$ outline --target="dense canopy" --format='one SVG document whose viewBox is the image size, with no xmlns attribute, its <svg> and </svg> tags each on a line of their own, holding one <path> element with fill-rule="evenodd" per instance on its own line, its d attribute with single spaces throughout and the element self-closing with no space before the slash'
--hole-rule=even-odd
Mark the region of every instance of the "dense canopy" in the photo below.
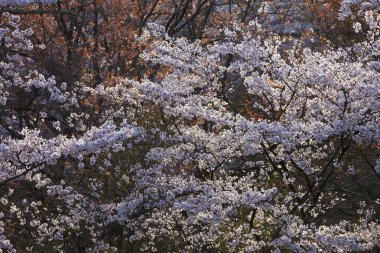
<svg viewBox="0 0 380 253">
<path fill-rule="evenodd" d="M 149 0 L 145 1 L 115 0 L 0 1 L 0 252 L 356 252 L 378 252 L 380 242 L 380 1 L 303 1 Z"/>
</svg>

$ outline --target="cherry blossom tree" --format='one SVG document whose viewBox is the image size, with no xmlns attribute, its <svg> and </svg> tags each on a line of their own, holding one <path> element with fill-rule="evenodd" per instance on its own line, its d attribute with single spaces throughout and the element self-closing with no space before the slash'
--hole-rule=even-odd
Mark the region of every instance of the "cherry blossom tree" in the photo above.
<svg viewBox="0 0 380 253">
<path fill-rule="evenodd" d="M 171 36 L 169 29 L 153 22 L 134 39 L 146 48 L 140 58 L 146 65 L 146 71 L 137 78 L 119 76 L 107 81 L 91 83 L 80 80 L 72 83 L 59 82 L 35 68 L 34 50 L 44 50 L 44 45 L 31 42 L 33 30 L 20 28 L 20 17 L 7 13 L 1 15 L 0 88 L 0 249 L 4 252 L 250 252 L 342 252 L 378 250 L 380 242 L 380 190 L 380 97 L 379 46 L 380 17 L 375 9 L 363 10 L 365 31 L 355 22 L 354 29 L 365 34 L 366 38 L 349 47 L 333 48 L 328 45 L 314 50 L 307 48 L 300 37 L 268 31 L 268 25 L 256 21 L 237 23 L 221 31 L 222 40 L 213 43 Z M 342 3 L 342 13 L 348 8 Z"/>
</svg>

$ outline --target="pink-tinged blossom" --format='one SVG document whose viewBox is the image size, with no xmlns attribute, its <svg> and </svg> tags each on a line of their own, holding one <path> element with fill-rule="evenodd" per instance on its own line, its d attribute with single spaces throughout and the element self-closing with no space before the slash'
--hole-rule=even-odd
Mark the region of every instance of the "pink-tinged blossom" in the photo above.
<svg viewBox="0 0 380 253">
<path fill-rule="evenodd" d="M 226 40 L 207 45 L 182 38 L 170 38 L 158 25 L 153 25 L 137 40 L 150 42 L 142 57 L 146 65 L 170 69 L 160 76 L 145 76 L 139 79 L 115 78 L 115 84 L 61 83 L 36 71 L 27 71 L 28 54 L 34 47 L 30 38 L 33 32 L 19 28 L 19 17 L 3 13 L 1 35 L 10 51 L 0 63 L 1 142 L 0 147 L 0 208 L 9 212 L 0 212 L 0 249 L 11 253 L 19 246 L 12 232 L 30 236 L 30 245 L 25 245 L 25 250 L 33 251 L 36 246 L 57 250 L 74 250 L 72 240 L 87 240 L 81 249 L 90 252 L 117 252 L 117 244 L 148 252 L 160 251 L 183 252 L 223 251 L 236 252 L 284 251 L 299 252 L 345 252 L 374 250 L 380 243 L 380 226 L 377 219 L 379 212 L 377 196 L 365 195 L 354 187 L 363 181 L 378 187 L 380 131 L 380 75 L 377 55 L 380 43 L 376 32 L 379 28 L 377 16 L 363 3 L 368 30 L 366 40 L 351 47 L 322 51 L 282 47 L 285 42 L 279 35 L 269 33 L 263 38 L 266 27 L 252 21 L 243 29 L 237 25 L 223 31 Z M 32 99 L 30 122 L 24 123 L 25 115 L 17 111 L 16 105 L 26 99 Z M 351 2 L 344 1 L 342 7 L 347 17 Z M 103 111 L 98 111 L 94 100 L 107 105 Z M 355 214 L 338 212 L 347 208 L 347 202 Z M 248 112 L 242 110 L 237 101 L 243 101 Z M 243 94 L 250 99 L 235 99 Z M 352 59 L 352 51 L 358 52 Z"/>
<path fill-rule="evenodd" d="M 0 0 L 0 6 L 21 6 L 33 4 L 52 4 L 57 2 L 57 0 Z"/>
</svg>

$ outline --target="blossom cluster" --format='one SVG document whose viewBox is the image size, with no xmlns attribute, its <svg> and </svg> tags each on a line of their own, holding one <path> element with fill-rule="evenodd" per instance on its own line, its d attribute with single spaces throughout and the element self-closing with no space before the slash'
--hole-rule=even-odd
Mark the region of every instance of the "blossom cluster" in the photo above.
<svg viewBox="0 0 380 253">
<path fill-rule="evenodd" d="M 34 69 L 33 59 L 27 56 L 38 46 L 31 42 L 32 31 L 20 28 L 18 16 L 2 14 L 0 36 L 5 45 L 0 50 L 0 250 L 4 252 L 128 252 L 138 251 L 157 252 L 346 252 L 375 250 L 380 244 L 380 200 L 379 196 L 380 160 L 380 76 L 379 46 L 380 15 L 373 9 L 363 13 L 369 28 L 366 39 L 349 47 L 315 50 L 303 46 L 301 39 L 288 40 L 257 21 L 223 30 L 224 40 L 213 43 L 170 37 L 159 25 L 152 25 L 136 40 L 147 45 L 141 57 L 149 70 L 142 78 L 116 78 L 111 82 L 92 85 L 87 82 L 60 83 Z"/>
</svg>

